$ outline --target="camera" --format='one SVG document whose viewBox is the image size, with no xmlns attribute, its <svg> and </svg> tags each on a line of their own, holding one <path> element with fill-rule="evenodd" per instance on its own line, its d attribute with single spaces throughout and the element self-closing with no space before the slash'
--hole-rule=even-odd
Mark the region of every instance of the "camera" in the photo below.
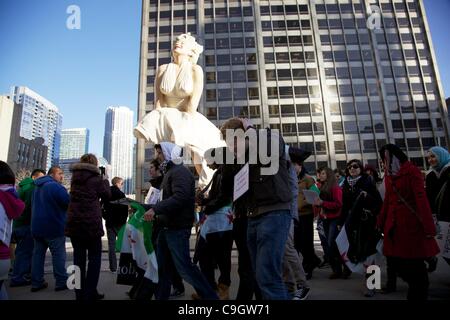
<svg viewBox="0 0 450 320">
<path fill-rule="evenodd" d="M 103 166 L 101 166 L 99 167 L 101 175 L 103 175 L 103 177 L 106 173 L 106 168 Z"/>
</svg>

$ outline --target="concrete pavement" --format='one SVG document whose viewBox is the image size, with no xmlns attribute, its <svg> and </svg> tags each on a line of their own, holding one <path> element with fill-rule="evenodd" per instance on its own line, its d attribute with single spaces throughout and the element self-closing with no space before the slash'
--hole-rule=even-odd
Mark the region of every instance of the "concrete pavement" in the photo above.
<svg viewBox="0 0 450 320">
<path fill-rule="evenodd" d="M 405 300 L 406 296 L 407 286 L 402 280 L 398 279 L 397 292 L 386 295 L 378 292 L 373 298 L 367 298 L 363 296 L 365 280 L 363 275 L 354 274 L 348 279 L 329 280 L 328 277 L 331 272 L 330 268 L 324 269 L 316 269 L 310 282 L 311 291 L 308 300 Z M 48 288 L 35 293 L 30 292 L 30 287 L 10 288 L 7 283 L 7 291 L 11 300 L 73 300 L 75 296 L 74 292 L 70 290 L 59 292 L 54 292 L 54 279 L 52 274 L 51 257 L 48 252 L 45 267 L 45 279 L 50 284 Z M 103 239 L 103 245 L 104 251 L 102 255 L 102 262 L 100 278 L 98 288 L 99 292 L 104 293 L 107 300 L 125 300 L 129 299 L 126 293 L 131 287 L 116 284 L 116 275 L 109 271 L 108 255 L 106 251 L 107 245 L 106 239 Z M 432 300 L 450 300 L 450 267 L 441 257 L 436 271 L 430 274 L 430 285 L 429 298 Z M 233 249 L 232 258 L 232 270 L 231 274 L 232 282 L 230 289 L 230 297 L 235 298 L 239 282 L 239 278 L 237 272 L 237 252 Z M 186 292 L 184 297 L 177 298 L 177 300 L 190 300 L 193 289 L 189 284 L 185 283 Z M 70 265 L 72 261 L 72 248 L 68 240 L 66 244 L 67 250 L 67 265 Z M 316 233 L 316 239 L 315 243 L 317 252 L 321 257 L 322 251 L 318 238 Z M 382 265 L 382 283 L 385 283 L 385 269 Z M 191 249 L 193 246 L 195 236 L 191 236 Z"/>
</svg>

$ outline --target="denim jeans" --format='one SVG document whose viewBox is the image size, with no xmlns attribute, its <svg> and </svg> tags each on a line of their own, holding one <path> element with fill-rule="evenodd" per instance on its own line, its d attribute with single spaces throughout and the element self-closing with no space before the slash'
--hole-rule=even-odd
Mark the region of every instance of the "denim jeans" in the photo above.
<svg viewBox="0 0 450 320">
<path fill-rule="evenodd" d="M 256 283 L 255 276 L 252 266 L 249 251 L 247 244 L 247 238 L 248 218 L 245 216 L 235 217 L 233 221 L 233 238 L 235 242 L 238 253 L 238 264 L 239 284 L 236 299 L 238 301 L 248 301 L 253 299 L 254 295 L 256 300 L 262 300 L 261 293 Z"/>
<path fill-rule="evenodd" d="M 6 281 L 8 278 L 8 272 L 10 268 L 10 259 L 0 259 L 0 300 L 8 300 L 8 295 L 6 289 Z"/>
<path fill-rule="evenodd" d="M 211 287 L 197 266 L 193 264 L 190 257 L 189 240 L 191 233 L 191 229 L 182 229 L 178 230 L 162 229 L 158 235 L 156 252 L 159 272 L 159 282 L 156 294 L 157 300 L 167 300 L 170 295 L 170 291 L 173 268 L 177 270 L 182 278 L 187 282 L 193 286 L 202 299 L 209 300 L 217 300 L 218 297 L 216 293 Z"/>
<path fill-rule="evenodd" d="M 102 249 L 102 243 L 101 238 L 86 240 L 88 239 L 80 239 L 75 237 L 71 237 L 73 249 L 74 264 L 80 268 L 81 276 L 81 289 L 76 289 L 75 292 L 77 300 L 95 300 L 97 295 L 97 286 L 100 274 Z M 87 273 L 86 270 L 86 256 L 88 258 Z"/>
<path fill-rule="evenodd" d="M 25 279 L 25 276 L 30 274 L 31 270 L 31 264 L 33 252 L 34 244 L 34 240 L 32 236 L 30 226 L 22 226 L 14 229 L 13 234 L 14 239 L 15 238 L 16 242 L 15 257 L 13 269 L 13 273 L 9 284 L 21 284 L 25 283 L 30 280 Z"/>
<path fill-rule="evenodd" d="M 49 249 L 52 255 L 53 273 L 56 281 L 55 285 L 57 289 L 66 285 L 67 277 L 66 269 L 65 265 L 66 261 L 66 255 L 65 242 L 66 238 L 63 236 L 54 239 L 38 238 L 34 238 L 34 246 L 32 262 L 32 288 L 38 288 L 44 284 L 44 266 L 47 249 Z"/>
<path fill-rule="evenodd" d="M 285 300 L 289 299 L 288 294 L 282 276 L 282 263 L 292 218 L 291 214 L 289 210 L 276 210 L 255 218 L 249 218 L 248 222 L 247 241 L 253 268 L 256 274 L 256 281 L 261 291 L 263 300 Z"/>
<path fill-rule="evenodd" d="M 338 227 L 338 219 L 324 219 L 323 222 L 324 231 L 327 239 L 326 246 L 324 249 L 325 253 L 329 260 L 330 265 L 334 273 L 338 274 L 342 274 L 342 261 L 340 255 L 339 250 L 336 243 L 336 239 L 339 233 Z"/>
<path fill-rule="evenodd" d="M 109 267 L 112 272 L 115 272 L 117 269 L 117 259 L 115 249 L 115 245 L 118 234 L 118 233 L 120 229 L 119 227 L 108 227 L 106 228 L 107 232 L 108 245 L 109 263 Z"/>
</svg>

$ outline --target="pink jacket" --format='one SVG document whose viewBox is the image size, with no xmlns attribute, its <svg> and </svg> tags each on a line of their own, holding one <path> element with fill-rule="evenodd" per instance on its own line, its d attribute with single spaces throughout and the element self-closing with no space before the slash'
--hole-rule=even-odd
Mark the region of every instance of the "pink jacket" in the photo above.
<svg viewBox="0 0 450 320">
<path fill-rule="evenodd" d="M 25 206 L 24 202 L 19 199 L 15 191 L 14 186 L 9 188 L 4 188 L 0 189 L 0 212 L 5 213 L 9 219 L 14 219 L 20 216 L 24 210 Z M 0 259 L 3 260 L 10 259 L 10 248 L 0 241 Z"/>
</svg>

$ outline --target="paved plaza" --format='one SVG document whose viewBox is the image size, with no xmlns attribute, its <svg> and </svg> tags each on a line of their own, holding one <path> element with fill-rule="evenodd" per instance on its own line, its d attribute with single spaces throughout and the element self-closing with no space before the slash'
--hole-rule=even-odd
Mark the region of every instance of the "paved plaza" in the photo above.
<svg viewBox="0 0 450 320">
<path fill-rule="evenodd" d="M 354 274 L 348 279 L 329 280 L 328 277 L 331 272 L 331 268 L 316 269 L 310 282 L 311 291 L 308 300 L 406 300 L 407 285 L 402 280 L 398 279 L 397 292 L 389 294 L 385 294 L 377 293 L 373 298 L 368 298 L 364 297 L 364 275 Z M 54 279 L 52 273 L 51 256 L 48 251 L 45 267 L 45 279 L 50 284 L 48 288 L 35 293 L 30 292 L 30 287 L 11 288 L 7 288 L 9 296 L 11 300 L 73 300 L 75 296 L 74 292 L 70 290 L 59 292 L 54 292 Z M 106 250 L 107 246 L 106 238 L 103 238 L 103 245 L 104 251 L 102 255 L 102 262 L 100 278 L 98 288 L 99 292 L 104 293 L 107 300 L 128 300 L 126 293 L 131 287 L 116 284 L 116 274 L 109 271 L 108 255 Z M 430 285 L 429 298 L 432 300 L 450 300 L 450 267 L 440 258 L 436 272 L 430 273 Z M 236 296 L 239 280 L 237 269 L 237 251 L 233 248 L 232 257 L 232 268 L 230 294 L 231 299 Z M 181 300 L 191 300 L 191 295 L 194 291 L 190 285 L 185 282 L 185 287 L 186 291 L 184 296 L 176 299 Z M 67 253 L 67 266 L 73 261 L 72 254 L 72 247 L 68 239 L 66 243 Z M 315 244 L 318 255 L 321 256 L 322 252 L 317 234 Z M 382 270 L 382 283 L 385 283 L 385 269 L 383 265 Z M 191 248 L 193 248 L 195 236 L 191 236 Z"/>
</svg>

